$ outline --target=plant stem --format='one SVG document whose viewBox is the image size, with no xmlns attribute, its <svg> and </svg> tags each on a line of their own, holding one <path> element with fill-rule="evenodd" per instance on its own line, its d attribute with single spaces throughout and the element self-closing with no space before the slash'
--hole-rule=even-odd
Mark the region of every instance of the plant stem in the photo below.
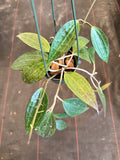
<svg viewBox="0 0 120 160">
<path fill-rule="evenodd" d="M 96 69 L 95 64 L 93 64 L 93 72 L 92 72 L 94 75 L 95 71 L 95 67 Z"/>
<path fill-rule="evenodd" d="M 94 5 L 96 1 L 97 0 L 94 0 L 92 4 L 87 13 L 84 19 L 84 21 L 86 21 Z"/>
<path fill-rule="evenodd" d="M 93 74 L 92 74 L 86 70 L 81 68 L 68 67 L 64 69 L 72 69 L 81 71 L 86 73 L 91 76 L 93 76 Z"/>
<path fill-rule="evenodd" d="M 94 82 L 93 79 L 93 77 L 90 77 L 90 79 L 94 87 L 97 88 L 97 87 Z"/>
<path fill-rule="evenodd" d="M 71 54 L 63 57 L 61 57 L 55 60 L 59 60 L 67 58 L 73 56 L 73 54 Z"/>
<path fill-rule="evenodd" d="M 54 100 L 52 106 L 47 110 L 49 111 L 53 111 L 54 108 L 56 103 L 56 100 L 58 96 L 59 90 L 61 85 L 63 73 L 64 72 L 64 68 L 62 68 L 60 80 L 56 93 L 54 97 Z"/>
<path fill-rule="evenodd" d="M 93 75 L 92 77 L 96 82 L 98 85 L 98 87 L 101 82 L 99 82 Z"/>
<path fill-rule="evenodd" d="M 78 21 L 80 21 L 84 23 L 82 25 L 86 24 L 85 23 L 89 25 L 91 27 L 93 26 L 88 22 L 82 19 L 78 19 Z"/>
<path fill-rule="evenodd" d="M 68 66 L 71 61 L 73 57 L 73 55 L 72 55 L 69 60 L 66 66 L 68 67 Z"/>
<path fill-rule="evenodd" d="M 83 26 L 85 22 L 87 24 L 91 27 L 93 26 L 88 22 L 86 21 L 94 5 L 96 1 L 97 0 L 94 0 L 86 15 L 84 19 L 83 21 L 83 19 L 79 19 L 78 21 L 82 21 L 83 22 L 82 26 Z"/>
<path fill-rule="evenodd" d="M 57 95 L 57 98 L 62 102 L 64 101 Z"/>
<path fill-rule="evenodd" d="M 57 72 L 62 70 L 60 69 L 54 70 L 50 69 L 48 70 L 51 72 Z"/>
</svg>

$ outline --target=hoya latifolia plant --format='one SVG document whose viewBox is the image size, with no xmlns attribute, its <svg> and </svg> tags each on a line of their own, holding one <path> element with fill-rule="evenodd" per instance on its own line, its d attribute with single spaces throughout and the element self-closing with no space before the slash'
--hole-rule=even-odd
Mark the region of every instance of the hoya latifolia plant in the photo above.
<svg viewBox="0 0 120 160">
<path fill-rule="evenodd" d="M 69 21 L 62 26 L 57 33 L 54 38 L 51 45 L 45 38 L 41 36 L 42 47 L 43 49 L 47 72 L 47 77 L 43 86 L 36 91 L 32 96 L 28 104 L 25 117 L 26 133 L 29 134 L 29 142 L 31 137 L 33 129 L 38 134 L 43 137 L 50 137 L 55 133 L 56 129 L 61 130 L 65 129 L 67 125 L 62 119 L 69 116 L 72 117 L 78 116 L 88 110 L 89 106 L 90 107 L 94 108 L 99 114 L 99 110 L 96 98 L 97 94 L 101 101 L 105 115 L 106 113 L 106 100 L 103 91 L 105 89 L 111 84 L 109 83 L 101 86 L 99 81 L 96 77 L 97 73 L 95 69 L 95 53 L 99 56 L 101 60 L 107 63 L 109 56 L 109 45 L 108 40 L 106 36 L 101 29 L 97 27 L 92 25 L 86 21 L 80 19 L 76 21 L 78 34 L 80 32 L 81 24 L 83 30 L 84 25 L 87 24 L 89 25 L 91 30 L 90 33 L 92 45 L 91 47 L 87 47 L 89 40 L 82 36 L 78 36 L 78 41 L 76 40 L 76 36 L 74 20 Z M 46 76 L 46 72 L 41 51 L 37 34 L 33 33 L 22 33 L 18 35 L 19 39 L 29 46 L 36 49 L 32 51 L 24 54 L 19 57 L 14 61 L 12 65 L 12 69 L 16 70 L 21 71 L 23 82 L 31 84 L 37 82 L 44 78 Z M 49 106 L 47 93 L 47 89 L 49 81 L 53 79 L 59 74 L 60 78 L 58 86 L 56 93 L 53 98 L 53 105 Z M 59 92 L 63 78 L 68 88 L 73 92 L 76 97 L 75 98 L 63 99 L 65 97 L 59 97 Z M 64 113 L 54 114 L 54 107 L 55 109 L 56 100 L 60 100 L 62 103 L 64 109 Z M 84 64 L 84 60 L 91 64 L 91 73 L 88 71 L 80 67 L 79 58 Z M 90 76 L 89 82 L 82 74 L 83 72 Z M 75 62 L 76 56 L 78 60 L 76 66 Z M 78 46 L 77 41 L 79 43 L 79 50 L 78 50 Z M 76 72 L 79 71 L 79 73 Z"/>
</svg>

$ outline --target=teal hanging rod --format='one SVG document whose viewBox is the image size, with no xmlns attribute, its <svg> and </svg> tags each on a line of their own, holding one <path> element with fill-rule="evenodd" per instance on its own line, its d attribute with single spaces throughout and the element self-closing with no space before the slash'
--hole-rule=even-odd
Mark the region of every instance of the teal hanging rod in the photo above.
<svg viewBox="0 0 120 160">
<path fill-rule="evenodd" d="M 77 27 L 76 20 L 76 16 L 75 9 L 74 0 L 71 0 L 73 13 L 74 21 L 76 34 L 77 41 L 77 45 L 78 55 L 78 64 L 77 64 L 78 66 L 80 62 L 79 57 L 79 41 Z"/>
<path fill-rule="evenodd" d="M 38 36 L 39 41 L 42 55 L 43 60 L 46 73 L 48 77 L 49 77 L 46 65 L 45 61 L 44 54 L 41 41 L 39 29 L 37 18 L 36 13 L 34 2 L 34 0 L 31 0 L 31 4 L 33 12 L 35 22 Z"/>
<path fill-rule="evenodd" d="M 53 0 L 51 0 L 52 8 L 53 18 L 54 22 L 55 34 L 57 33 L 56 21 L 55 17 L 54 4 Z"/>
</svg>

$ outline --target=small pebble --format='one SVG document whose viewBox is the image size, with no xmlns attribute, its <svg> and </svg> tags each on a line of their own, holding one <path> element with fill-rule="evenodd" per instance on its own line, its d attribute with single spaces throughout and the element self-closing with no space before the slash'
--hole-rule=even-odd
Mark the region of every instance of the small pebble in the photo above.
<svg viewBox="0 0 120 160">
<path fill-rule="evenodd" d="M 21 94 L 21 90 L 20 91 L 19 89 L 18 94 Z"/>
<path fill-rule="evenodd" d="M 16 115 L 16 112 L 14 112 L 14 115 Z"/>
<path fill-rule="evenodd" d="M 10 151 L 10 155 L 13 155 L 12 151 L 11 153 Z"/>
<path fill-rule="evenodd" d="M 106 141 L 105 140 L 104 136 L 103 138 L 101 138 L 102 141 Z"/>
<path fill-rule="evenodd" d="M 13 132 L 11 130 L 10 135 L 13 135 Z"/>
</svg>

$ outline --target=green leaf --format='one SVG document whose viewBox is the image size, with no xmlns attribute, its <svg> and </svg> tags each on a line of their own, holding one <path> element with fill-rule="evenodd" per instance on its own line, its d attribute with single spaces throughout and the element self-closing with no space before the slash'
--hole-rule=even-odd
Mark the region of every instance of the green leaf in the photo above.
<svg viewBox="0 0 120 160">
<path fill-rule="evenodd" d="M 69 116 L 64 112 L 65 113 L 54 114 L 55 117 L 59 119 L 65 118 Z"/>
<path fill-rule="evenodd" d="M 26 44 L 31 47 L 38 50 L 41 50 L 40 47 L 38 36 L 37 34 L 28 32 L 24 32 L 26 33 L 22 33 L 17 36 L 20 40 L 21 40 Z M 50 48 L 49 42 L 43 37 L 41 36 L 40 35 L 43 50 L 45 52 L 49 52 Z"/>
<path fill-rule="evenodd" d="M 108 62 L 109 54 L 109 45 L 108 40 L 105 34 L 98 28 L 94 26 L 92 27 L 91 28 L 91 38 L 93 46 L 98 55 L 101 59 L 107 63 Z"/>
<path fill-rule="evenodd" d="M 73 44 L 76 38 L 76 34 L 75 29 L 74 20 L 72 20 L 68 22 L 63 25 L 57 33 L 52 43 L 49 54 L 48 62 L 52 61 L 58 58 L 64 54 L 64 53 L 68 51 Z M 79 21 L 75 21 L 77 22 L 77 29 L 79 33 Z"/>
<path fill-rule="evenodd" d="M 42 121 L 40 122 L 36 128 L 36 133 L 41 136 L 44 137 L 48 137 L 52 136 L 55 132 L 56 128 L 56 124 L 54 116 L 52 112 L 47 112 L 44 116 Z"/>
<path fill-rule="evenodd" d="M 25 119 L 26 130 L 27 134 L 30 132 L 32 122 L 35 115 L 36 110 L 36 106 L 37 107 L 39 103 L 44 90 L 45 89 L 41 88 L 37 90 L 32 96 L 29 102 L 26 110 Z M 47 93 L 45 93 L 43 98 L 42 103 L 40 107 L 37 115 L 36 118 L 33 128 L 34 130 L 36 127 L 42 119 L 47 109 L 48 105 L 48 98 Z"/>
<path fill-rule="evenodd" d="M 64 130 L 67 126 L 66 122 L 62 120 L 56 120 L 56 129 L 62 131 L 60 130 Z"/>
<path fill-rule="evenodd" d="M 98 111 L 98 107 L 95 94 L 94 91 L 88 81 L 81 75 L 75 72 L 65 72 L 64 77 L 65 82 L 69 89 L 80 99 L 84 102 Z"/>
<path fill-rule="evenodd" d="M 22 74 L 22 78 L 25 83 L 30 83 L 28 84 L 33 83 L 34 83 L 41 80 L 46 74 L 46 73 L 43 61 L 37 60 L 35 60 L 30 63 L 23 69 Z M 47 69 L 49 69 L 50 65 L 51 64 L 46 63 Z"/>
<path fill-rule="evenodd" d="M 18 57 L 13 63 L 11 67 L 12 69 L 22 71 L 28 64 L 33 62 L 34 60 L 38 60 L 42 61 L 42 56 L 41 51 L 36 51 L 38 50 L 34 51 L 28 52 Z M 44 54 L 45 59 L 47 62 L 48 58 L 48 56 L 45 52 Z"/>
<path fill-rule="evenodd" d="M 94 65 L 95 63 L 95 51 L 93 47 L 90 47 L 88 50 L 89 56 L 91 59 Z"/>
<path fill-rule="evenodd" d="M 97 91 L 101 101 L 103 105 L 104 111 L 104 115 L 106 115 L 106 101 L 104 93 L 102 92 L 101 88 L 98 88 L 97 86 Z"/>
<path fill-rule="evenodd" d="M 67 114 L 72 117 L 74 117 L 83 113 L 88 110 L 86 103 L 85 103 L 78 98 L 71 98 L 66 100 L 65 100 L 62 102 L 63 104 L 64 109 Z"/>
<path fill-rule="evenodd" d="M 80 36 L 78 37 L 79 41 L 79 50 L 80 50 L 84 47 L 89 43 L 89 40 L 87 38 Z M 77 51 L 77 40 L 76 40 L 73 45 L 73 52 L 76 53 L 77 53 L 78 49 Z"/>
<path fill-rule="evenodd" d="M 104 90 L 110 86 L 111 84 L 112 83 L 108 83 L 104 85 L 100 88 L 103 90 Z"/>
<path fill-rule="evenodd" d="M 84 47 L 80 50 L 79 57 L 84 60 L 85 60 L 90 63 L 91 63 L 89 56 L 88 50 Z M 78 53 L 76 51 L 75 55 L 78 56 Z"/>
</svg>

